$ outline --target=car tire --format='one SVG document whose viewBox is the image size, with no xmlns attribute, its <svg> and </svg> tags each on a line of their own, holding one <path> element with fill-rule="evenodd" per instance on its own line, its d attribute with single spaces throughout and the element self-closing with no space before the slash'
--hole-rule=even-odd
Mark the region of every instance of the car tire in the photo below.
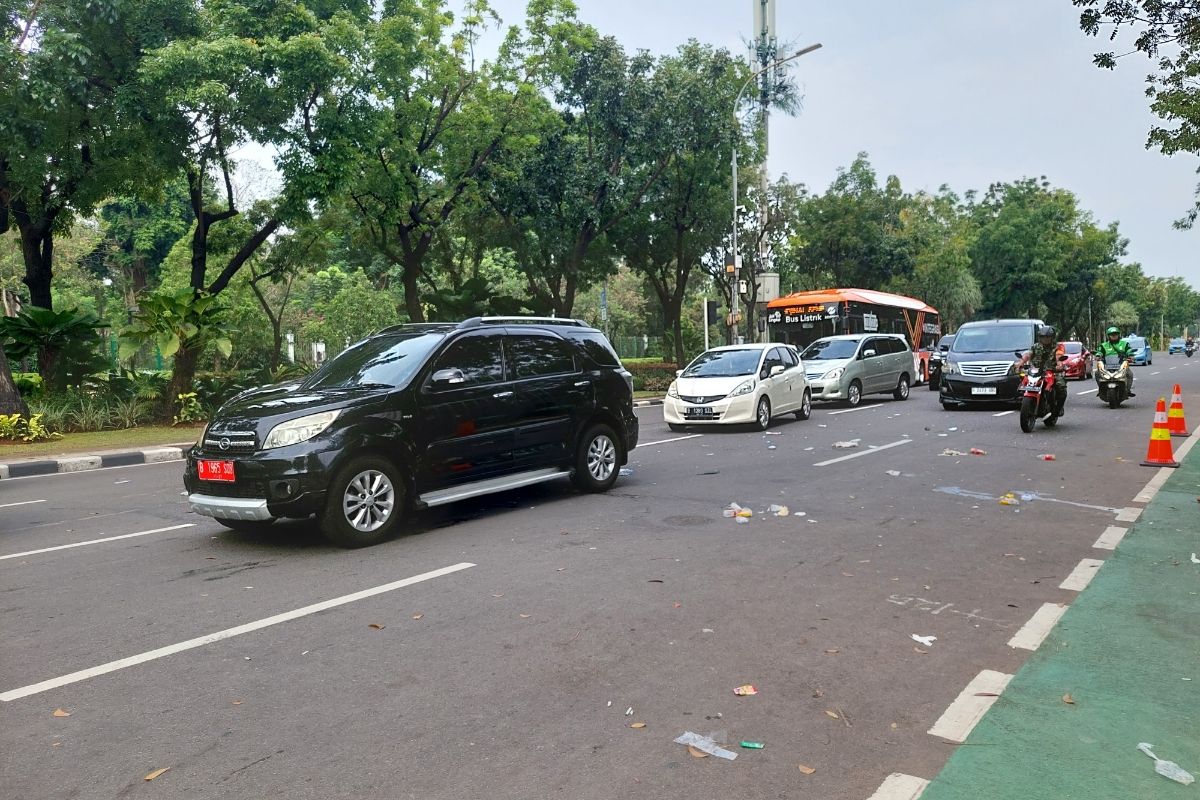
<svg viewBox="0 0 1200 800">
<path fill-rule="evenodd" d="M 406 490 L 402 474 L 392 462 L 382 457 L 369 455 L 353 458 L 339 470 L 329 485 L 325 509 L 320 517 L 320 529 L 325 538 L 340 547 L 353 548 L 375 545 L 391 537 L 399 525 L 405 508 Z"/>
<path fill-rule="evenodd" d="M 910 393 L 909 376 L 906 374 L 902 374 L 896 388 L 893 392 L 893 398 L 898 401 L 907 400 Z"/>
<path fill-rule="evenodd" d="M 862 385 L 858 379 L 852 380 L 847 389 L 847 401 L 850 407 L 856 407 L 861 403 L 862 397 Z"/>
<path fill-rule="evenodd" d="M 939 390 L 940 377 L 936 374 L 930 377 L 928 385 L 928 389 L 935 392 Z"/>
<path fill-rule="evenodd" d="M 575 459 L 575 468 L 572 480 L 579 490 L 588 493 L 600 493 L 608 491 L 616 481 L 619 474 L 619 464 L 622 456 L 620 441 L 612 428 L 604 424 L 596 424 L 589 427 L 579 441 Z"/>
<path fill-rule="evenodd" d="M 944 411 L 953 411 L 957 409 L 956 405 L 943 401 L 942 400 L 941 406 Z"/>
<path fill-rule="evenodd" d="M 764 395 L 758 402 L 756 406 L 755 425 L 758 430 L 766 431 L 770 425 L 772 413 L 771 403 L 768 397 Z"/>
<path fill-rule="evenodd" d="M 250 534 L 263 532 L 267 529 L 275 522 L 274 518 L 263 520 L 234 520 L 215 518 L 215 521 L 227 529 L 240 533 Z"/>
<path fill-rule="evenodd" d="M 797 420 L 804 421 L 810 419 L 812 412 L 812 400 L 810 390 L 805 388 L 800 409 L 795 412 L 795 416 Z"/>
<path fill-rule="evenodd" d="M 672 423 L 668 423 L 668 427 L 670 431 L 675 432 L 684 432 L 687 430 L 686 426 L 680 424 Z"/>
</svg>

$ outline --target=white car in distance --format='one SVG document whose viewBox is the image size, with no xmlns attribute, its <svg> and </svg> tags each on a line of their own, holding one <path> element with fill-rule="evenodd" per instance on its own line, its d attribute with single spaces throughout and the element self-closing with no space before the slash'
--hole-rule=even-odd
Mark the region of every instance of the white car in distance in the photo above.
<svg viewBox="0 0 1200 800">
<path fill-rule="evenodd" d="M 795 347 L 785 344 L 765 343 L 717 347 L 704 352 L 677 374 L 677 378 L 670 386 L 663 406 L 664 420 L 672 431 L 683 431 L 688 426 L 723 424 L 752 424 L 760 430 L 766 430 L 774 417 L 792 413 L 801 421 L 811 417 L 812 400 L 804 370 Z"/>
</svg>

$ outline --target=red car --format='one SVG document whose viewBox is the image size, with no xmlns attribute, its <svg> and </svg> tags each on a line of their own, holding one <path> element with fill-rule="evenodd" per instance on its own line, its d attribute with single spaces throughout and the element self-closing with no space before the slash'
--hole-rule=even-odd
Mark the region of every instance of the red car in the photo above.
<svg viewBox="0 0 1200 800">
<path fill-rule="evenodd" d="M 1094 356 L 1081 342 L 1076 341 L 1059 342 L 1059 347 L 1063 349 L 1068 358 L 1064 363 L 1065 377 L 1069 380 L 1084 380 L 1092 377 L 1094 368 Z"/>
</svg>

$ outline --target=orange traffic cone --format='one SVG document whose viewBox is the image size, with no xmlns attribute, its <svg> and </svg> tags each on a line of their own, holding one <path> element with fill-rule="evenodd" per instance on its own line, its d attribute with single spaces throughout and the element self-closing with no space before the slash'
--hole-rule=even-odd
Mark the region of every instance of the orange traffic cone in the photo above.
<svg viewBox="0 0 1200 800">
<path fill-rule="evenodd" d="M 1160 397 L 1158 401 L 1150 438 L 1147 456 L 1141 464 L 1145 466 L 1160 467 L 1178 467 L 1179 465 L 1174 459 L 1172 450 L 1165 398 Z"/>
<path fill-rule="evenodd" d="M 1186 425 L 1183 405 L 1181 397 L 1181 388 L 1179 384 L 1174 384 L 1172 399 L 1168 412 L 1168 425 L 1171 436 L 1188 436 L 1190 435 Z"/>
</svg>

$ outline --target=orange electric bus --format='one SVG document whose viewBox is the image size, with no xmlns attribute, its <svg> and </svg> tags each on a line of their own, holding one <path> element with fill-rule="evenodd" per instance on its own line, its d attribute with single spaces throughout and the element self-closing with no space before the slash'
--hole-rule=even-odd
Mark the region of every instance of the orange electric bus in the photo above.
<svg viewBox="0 0 1200 800">
<path fill-rule="evenodd" d="M 929 356 L 941 335 L 939 312 L 924 302 L 915 298 L 873 290 L 846 288 L 796 292 L 770 301 L 767 305 L 767 318 L 771 340 L 795 345 L 800 351 L 819 338 L 832 335 L 863 333 L 892 333 L 904 335 L 913 351 L 915 359 L 914 368 L 922 383 L 927 381 L 929 373 Z"/>
</svg>

